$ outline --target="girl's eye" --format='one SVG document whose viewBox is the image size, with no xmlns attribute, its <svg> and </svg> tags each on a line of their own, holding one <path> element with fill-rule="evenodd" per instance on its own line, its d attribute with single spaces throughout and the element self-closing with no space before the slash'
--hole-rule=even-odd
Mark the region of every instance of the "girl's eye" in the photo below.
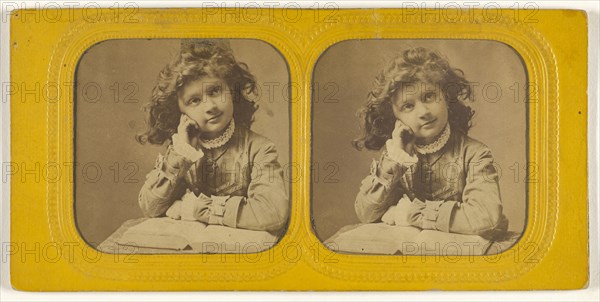
<svg viewBox="0 0 600 302">
<path fill-rule="evenodd" d="M 433 92 L 429 92 L 424 95 L 424 101 L 427 102 L 431 102 L 435 100 L 436 94 Z"/>
<path fill-rule="evenodd" d="M 213 86 L 209 88 L 208 87 L 207 94 L 210 96 L 215 96 L 219 95 L 222 90 L 221 86 Z"/>
<path fill-rule="evenodd" d="M 197 104 L 201 102 L 201 99 L 199 98 L 193 98 L 189 100 L 189 104 Z"/>
<path fill-rule="evenodd" d="M 406 103 L 402 105 L 400 109 L 402 110 L 400 111 L 406 112 L 411 111 L 414 107 L 414 105 L 410 103 Z"/>
</svg>

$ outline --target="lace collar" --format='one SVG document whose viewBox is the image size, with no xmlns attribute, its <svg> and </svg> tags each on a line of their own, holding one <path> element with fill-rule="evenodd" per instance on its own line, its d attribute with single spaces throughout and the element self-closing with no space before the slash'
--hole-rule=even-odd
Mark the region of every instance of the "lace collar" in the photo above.
<svg viewBox="0 0 600 302">
<path fill-rule="evenodd" d="M 447 123 L 439 138 L 430 144 L 422 145 L 417 144 L 414 149 L 420 154 L 424 155 L 433 153 L 437 152 L 443 148 L 445 146 L 449 139 L 451 131 L 450 132 L 450 127 L 449 123 Z"/>
<path fill-rule="evenodd" d="M 232 119 L 224 133 L 220 136 L 216 138 L 207 140 L 202 140 L 201 138 L 200 142 L 201 146 L 206 149 L 215 149 L 223 146 L 224 145 L 230 140 L 233 135 L 235 128 L 235 124 L 234 119 Z"/>
</svg>

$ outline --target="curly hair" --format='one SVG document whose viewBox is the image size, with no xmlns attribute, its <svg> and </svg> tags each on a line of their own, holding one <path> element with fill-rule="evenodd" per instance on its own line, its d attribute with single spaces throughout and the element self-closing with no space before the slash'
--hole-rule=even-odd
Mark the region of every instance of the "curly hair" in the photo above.
<svg viewBox="0 0 600 302">
<path fill-rule="evenodd" d="M 142 133 L 135 136 L 136 140 L 141 144 L 149 143 L 157 145 L 161 145 L 175 133 L 179 123 L 181 112 L 179 108 L 177 91 L 186 84 L 205 76 L 213 76 L 224 80 L 232 94 L 234 109 L 233 116 L 237 125 L 250 128 L 258 105 L 249 96 L 257 92 L 255 77 L 250 73 L 247 65 L 236 60 L 227 42 L 222 40 L 182 40 L 180 52 L 172 61 L 165 66 L 158 76 L 157 82 L 153 89 L 151 101 L 142 108 L 146 115 L 146 123 L 147 129 Z"/>
<path fill-rule="evenodd" d="M 471 126 L 471 122 L 474 112 L 469 106 L 465 105 L 463 101 L 472 99 L 472 90 L 462 71 L 451 67 L 446 59 L 437 53 L 422 47 L 405 50 L 396 55 L 378 74 L 374 82 L 374 88 L 369 92 L 366 104 L 358 110 L 357 115 L 359 119 L 362 132 L 361 137 L 353 140 L 352 145 L 359 150 L 365 148 L 371 150 L 379 150 L 391 136 L 396 120 L 392 108 L 392 97 L 402 84 L 424 82 L 439 85 L 448 105 L 449 115 L 448 119 L 452 129 L 460 132 L 466 135 Z"/>
</svg>

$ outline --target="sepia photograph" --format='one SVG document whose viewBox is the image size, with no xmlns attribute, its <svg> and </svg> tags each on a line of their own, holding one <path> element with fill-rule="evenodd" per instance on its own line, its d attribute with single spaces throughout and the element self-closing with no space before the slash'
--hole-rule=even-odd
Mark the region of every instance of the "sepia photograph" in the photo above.
<svg viewBox="0 0 600 302">
<path fill-rule="evenodd" d="M 290 212 L 290 182 L 284 178 L 284 169 L 290 162 L 289 70 L 285 59 L 273 46 L 260 40 L 244 39 L 125 39 L 103 41 L 89 48 L 80 59 L 76 73 L 75 126 L 75 147 L 74 204 L 76 224 L 81 236 L 89 245 L 107 253 L 256 253 L 273 247 L 286 231 Z"/>
<path fill-rule="evenodd" d="M 528 108 L 529 94 L 527 71 L 519 54 L 507 44 L 489 40 L 348 40 L 332 45 L 318 59 L 313 72 L 312 121 L 312 166 L 311 211 L 314 233 L 330 249 L 338 253 L 396 255 L 494 255 L 506 250 L 517 243 L 526 226 L 527 200 L 527 184 L 535 180 L 535 164 L 528 161 Z"/>
</svg>

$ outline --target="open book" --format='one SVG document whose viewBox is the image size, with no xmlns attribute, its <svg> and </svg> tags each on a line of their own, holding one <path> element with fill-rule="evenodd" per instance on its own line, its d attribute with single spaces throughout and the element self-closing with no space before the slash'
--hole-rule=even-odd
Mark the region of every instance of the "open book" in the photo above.
<svg viewBox="0 0 600 302">
<path fill-rule="evenodd" d="M 190 248 L 199 253 L 256 253 L 270 248 L 277 242 L 278 237 L 268 232 L 239 229 L 217 225 L 210 225 L 197 221 L 189 221 L 175 220 L 168 217 L 148 219 L 128 229 L 116 242 L 120 245 L 159 249 L 182 250 Z"/>
<path fill-rule="evenodd" d="M 324 242 L 328 248 L 338 252 L 344 252 L 366 254 L 382 254 L 391 255 L 395 254 L 410 255 L 439 255 L 443 256 L 456 255 L 484 255 L 492 242 L 477 235 L 469 235 L 449 233 L 432 230 L 422 230 L 418 228 L 409 226 L 393 226 L 382 223 L 371 223 L 346 227 Z"/>
</svg>

